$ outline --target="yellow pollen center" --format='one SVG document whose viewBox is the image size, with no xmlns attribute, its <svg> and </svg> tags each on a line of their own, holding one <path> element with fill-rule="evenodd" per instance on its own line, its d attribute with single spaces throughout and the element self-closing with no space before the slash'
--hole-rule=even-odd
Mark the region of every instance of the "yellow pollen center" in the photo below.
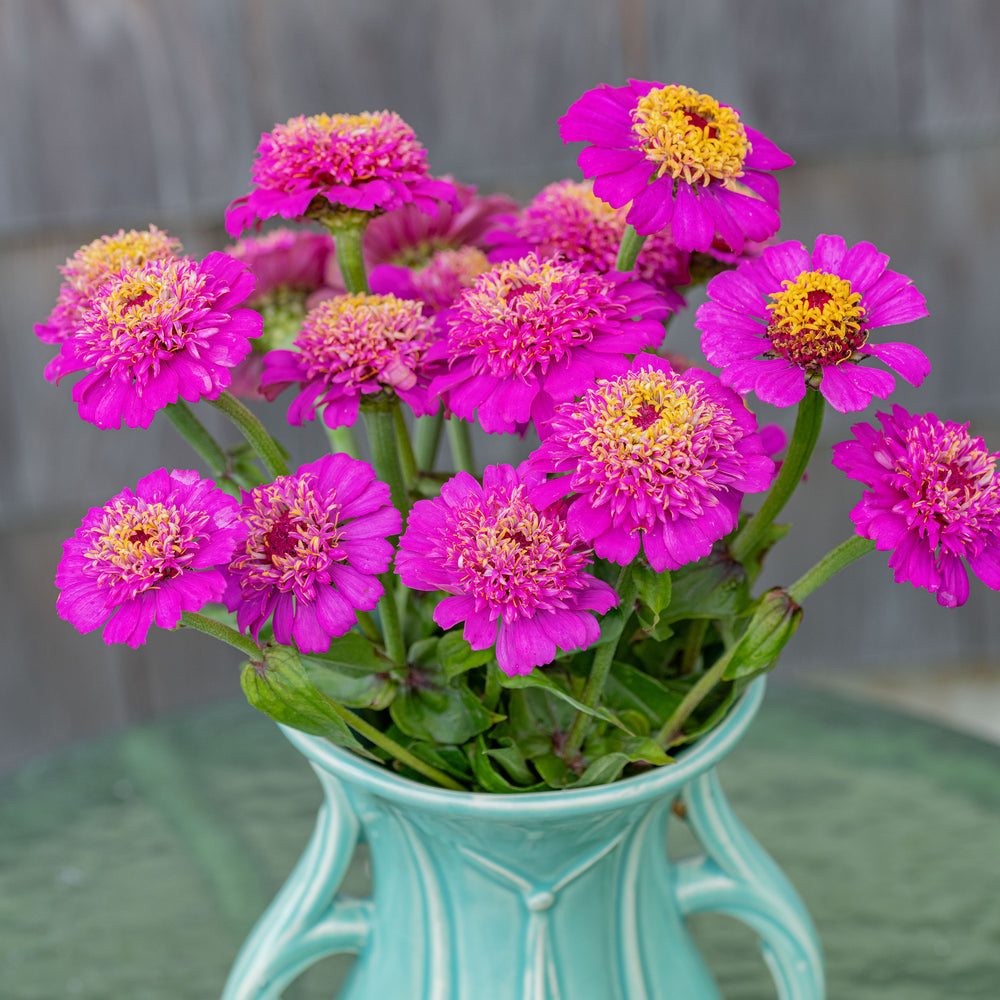
<svg viewBox="0 0 1000 1000">
<path fill-rule="evenodd" d="M 653 90 L 639 100 L 632 112 L 632 130 L 638 148 L 657 166 L 656 176 L 670 175 L 691 185 L 704 184 L 717 180 L 732 189 L 736 189 L 736 179 L 742 175 L 746 159 L 752 148 L 736 110 L 721 105 L 711 97 L 684 86 L 671 85 Z"/>
<path fill-rule="evenodd" d="M 81 248 L 62 268 L 63 273 L 71 286 L 81 292 L 94 291 L 104 279 L 126 268 L 138 267 L 150 260 L 166 260 L 179 255 L 182 249 L 180 243 L 152 225 L 147 231 L 120 231 L 113 236 L 102 237 Z"/>
<path fill-rule="evenodd" d="M 794 281 L 785 280 L 782 291 L 770 294 L 768 334 L 775 352 L 793 363 L 807 368 L 840 363 L 847 360 L 866 343 L 868 332 L 864 325 L 866 314 L 861 304 L 862 294 L 853 291 L 849 280 L 821 271 L 801 272 Z"/>
</svg>

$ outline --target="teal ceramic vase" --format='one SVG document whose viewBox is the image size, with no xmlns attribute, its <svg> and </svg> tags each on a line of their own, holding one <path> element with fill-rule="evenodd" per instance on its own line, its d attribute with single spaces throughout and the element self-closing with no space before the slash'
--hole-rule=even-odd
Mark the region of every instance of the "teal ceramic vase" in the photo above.
<svg viewBox="0 0 1000 1000">
<path fill-rule="evenodd" d="M 738 918 L 756 931 L 781 1000 L 823 1000 L 822 959 L 812 922 L 788 881 L 737 820 L 723 796 L 713 768 L 739 740 L 756 712 L 764 691 L 763 679 L 754 683 L 721 726 L 678 756 L 677 763 L 615 784 L 562 792 L 516 795 L 449 792 L 415 783 L 309 735 L 286 729 L 287 738 L 312 762 L 327 795 L 312 839 L 293 874 L 245 943 L 228 980 L 223 1000 L 272 1000 L 311 964 L 332 953 L 351 952 L 357 955 L 338 1000 L 719 1000 L 720 994 L 684 924 L 687 915 L 711 910 Z M 372 872 L 372 898 L 356 899 L 340 894 L 341 882 L 359 840 L 370 845 Z M 683 812 L 705 853 L 679 862 L 667 859 L 666 823 L 673 808 Z"/>
</svg>

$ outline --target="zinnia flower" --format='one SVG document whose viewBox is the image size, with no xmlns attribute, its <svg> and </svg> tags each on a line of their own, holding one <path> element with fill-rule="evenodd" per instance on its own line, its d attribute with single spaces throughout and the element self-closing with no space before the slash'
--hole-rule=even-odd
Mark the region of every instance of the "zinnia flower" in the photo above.
<svg viewBox="0 0 1000 1000">
<path fill-rule="evenodd" d="M 231 203 L 226 213 L 226 230 L 235 237 L 256 221 L 278 216 L 294 220 L 306 216 L 311 207 L 320 214 L 336 209 L 367 211 L 391 211 L 411 202 L 419 210 L 433 215 L 437 210 L 437 199 L 452 201 L 454 193 L 451 183 L 429 176 L 426 151 L 411 128 L 397 114 L 385 111 L 374 113 L 298 116 L 262 135 L 251 171 L 253 190 Z"/>
<path fill-rule="evenodd" d="M 150 260 L 174 260 L 182 253 L 181 244 L 151 224 L 147 231 L 121 230 L 111 236 L 103 236 L 78 250 L 60 269 L 65 279 L 60 287 L 57 304 L 45 324 L 35 324 L 35 334 L 44 342 L 59 344 L 74 335 L 80 327 L 81 314 L 107 279 L 118 274 L 122 269 L 138 267 Z"/>
<path fill-rule="evenodd" d="M 172 260 L 152 260 L 108 278 L 81 313 L 79 330 L 62 345 L 61 353 L 46 366 L 45 377 L 55 383 L 70 372 L 81 371 L 88 373 L 72 388 L 81 418 L 103 428 L 148 427 L 157 411 L 181 398 L 191 402 L 218 398 L 231 382 L 231 369 L 251 350 L 250 339 L 261 334 L 261 315 L 247 308 L 237 308 L 253 290 L 255 280 L 245 266 L 225 254 L 212 252 L 201 263 L 187 258 Z"/>
<path fill-rule="evenodd" d="M 663 338 L 662 323 L 671 311 L 654 289 L 627 274 L 586 272 L 578 262 L 541 259 L 536 253 L 517 261 L 503 262 L 482 275 L 474 287 L 465 292 L 446 317 L 447 337 L 433 345 L 427 357 L 448 362 L 449 371 L 432 379 L 431 394 L 448 391 L 448 403 L 453 413 L 470 421 L 475 415 L 486 432 L 511 432 L 533 420 L 540 428 L 551 416 L 557 403 L 572 399 L 597 378 L 618 375 L 628 367 L 626 355 L 659 345 Z"/>
<path fill-rule="evenodd" d="M 882 431 L 866 423 L 853 426 L 854 439 L 833 445 L 833 465 L 869 487 L 851 513 L 858 535 L 875 541 L 877 550 L 893 552 L 888 561 L 897 582 L 906 580 L 935 594 L 940 606 L 955 607 L 966 602 L 969 592 L 968 566 L 990 589 L 1000 589 L 1000 479 L 997 474 L 998 453 L 990 453 L 982 439 L 969 435 L 968 426 L 938 419 L 934 414 L 912 415 L 897 404 L 891 415 L 879 412 Z"/>
<path fill-rule="evenodd" d="M 615 209 L 594 194 L 592 184 L 563 180 L 547 186 L 520 212 L 494 233 L 499 246 L 489 255 L 493 260 L 521 257 L 535 249 L 543 257 L 553 257 L 577 261 L 588 271 L 610 272 L 615 269 L 619 249 L 626 227 L 626 212 L 623 208 Z M 635 275 L 659 290 L 673 310 L 684 308 L 685 301 L 674 289 L 690 284 L 689 253 L 678 248 L 667 231 L 650 235 L 636 258 Z"/>
<path fill-rule="evenodd" d="M 108 643 L 123 642 L 134 648 L 144 643 L 152 623 L 169 630 L 178 626 L 183 611 L 196 612 L 209 602 L 221 599 L 226 580 L 216 567 L 228 561 L 245 531 L 238 521 L 238 502 L 193 471 L 160 469 L 139 480 L 134 492 L 127 488 L 102 507 L 90 509 L 74 536 L 66 541 L 54 583 L 62 590 L 57 601 L 58 614 L 85 633 L 105 624 L 103 639 Z"/>
<path fill-rule="evenodd" d="M 377 480 L 370 464 L 336 453 L 303 466 L 294 473 L 243 493 L 242 517 L 248 531 L 244 545 L 237 550 L 228 567 L 228 585 L 223 598 L 229 610 L 236 612 L 239 627 L 257 638 L 263 625 L 273 616 L 274 638 L 281 644 L 296 643 L 302 652 L 326 652 L 332 638 L 345 634 L 356 623 L 356 610 L 373 610 L 384 591 L 375 575 L 387 570 L 394 550 L 387 538 L 399 533 L 402 517 L 391 503 L 389 487 Z"/>
<path fill-rule="evenodd" d="M 417 415 L 425 415 L 437 408 L 427 393 L 428 375 L 425 364 L 429 342 L 435 333 L 433 321 L 424 315 L 420 303 L 391 296 L 352 294 L 322 301 L 307 315 L 293 351 L 273 351 L 266 356 L 262 384 L 265 393 L 271 400 L 290 384 L 300 382 L 300 393 L 289 406 L 288 419 L 294 426 L 315 418 L 318 406 L 323 408 L 322 418 L 330 428 L 355 423 L 362 395 L 391 390 L 412 407 Z"/>
<path fill-rule="evenodd" d="M 454 199 L 438 202 L 436 214 L 428 215 L 414 205 L 407 205 L 374 218 L 367 227 L 363 239 L 363 250 L 366 264 L 370 271 L 382 264 L 416 267 L 426 265 L 435 252 L 471 246 L 485 251 L 492 245 L 490 234 L 498 219 L 518 210 L 517 203 L 504 194 L 478 195 L 475 187 L 453 181 L 452 177 L 446 175 L 440 179 L 454 185 Z"/>
<path fill-rule="evenodd" d="M 424 265 L 412 268 L 387 264 L 376 266 L 368 276 L 372 293 L 391 294 L 399 298 L 413 299 L 422 302 L 428 315 L 449 308 L 458 298 L 464 290 L 473 286 L 480 275 L 491 268 L 490 262 L 482 250 L 473 246 L 435 251 Z"/>
<path fill-rule="evenodd" d="M 774 462 L 768 457 L 754 417 L 736 393 L 724 387 L 714 375 L 692 368 L 678 375 L 663 358 L 639 354 L 624 377 L 597 382 L 580 401 L 559 406 L 544 441 L 528 460 L 531 468 L 557 476 L 533 488 L 529 498 L 539 506 L 569 496 L 568 530 L 593 543 L 596 554 L 625 566 L 635 558 L 640 547 L 654 570 L 675 569 L 709 554 L 713 543 L 735 529 L 743 495 L 767 490 L 774 475 Z"/>
<path fill-rule="evenodd" d="M 256 289 L 246 305 L 261 313 L 263 324 L 261 335 L 253 340 L 251 354 L 234 369 L 230 391 L 239 396 L 264 399 L 260 386 L 264 355 L 272 350 L 289 348 L 300 330 L 308 309 L 324 299 L 344 293 L 343 284 L 333 288 L 327 285 L 327 264 L 336 255 L 333 237 L 324 233 L 280 228 L 258 237 L 246 237 L 226 249 L 227 254 L 246 264 L 256 279 Z"/>
<path fill-rule="evenodd" d="M 879 327 L 912 321 L 928 314 L 924 299 L 906 276 L 886 269 L 889 258 L 870 243 L 860 243 L 848 249 L 840 236 L 819 235 L 812 255 L 798 242 L 787 242 L 767 248 L 758 259 L 745 261 L 734 271 L 713 277 L 706 290 L 710 301 L 698 308 L 695 325 L 702 331 L 701 346 L 709 363 L 722 368 L 721 379 L 742 394 L 753 391 L 764 401 L 782 407 L 800 402 L 808 386 L 818 389 L 840 413 L 864 409 L 875 395 L 883 399 L 893 391 L 896 381 L 888 372 L 858 365 L 866 357 L 876 358 L 917 386 L 930 370 L 930 362 L 919 349 L 904 343 L 871 344 L 870 333 Z"/>
<path fill-rule="evenodd" d="M 400 540 L 396 568 L 404 585 L 420 590 L 442 590 L 450 595 L 436 606 L 433 619 L 445 630 L 465 621 L 463 635 L 473 649 L 487 649 L 495 643 L 497 663 L 509 675 L 530 673 L 533 667 L 550 663 L 558 653 L 592 645 L 599 637 L 599 625 L 591 612 L 604 613 L 619 602 L 613 588 L 584 570 L 590 562 L 589 549 L 568 528 L 560 505 L 541 509 L 529 500 L 527 491 L 541 479 L 540 474 L 501 465 L 486 468 L 482 485 L 463 471 L 444 484 L 440 497 L 416 502 L 409 515 L 406 531 Z"/>
<path fill-rule="evenodd" d="M 627 221 L 642 235 L 670 227 L 674 243 L 682 249 L 708 251 L 717 233 L 734 252 L 740 252 L 745 239 L 764 240 L 778 230 L 779 186 L 769 172 L 790 166 L 794 161 L 763 135 L 743 124 L 737 111 L 687 87 L 632 80 L 627 86 L 615 88 L 604 85 L 584 93 L 558 122 L 564 143 L 580 141 L 592 144 L 579 153 L 578 163 L 585 176 L 594 179 L 594 194 L 617 209 L 628 205 Z"/>
</svg>

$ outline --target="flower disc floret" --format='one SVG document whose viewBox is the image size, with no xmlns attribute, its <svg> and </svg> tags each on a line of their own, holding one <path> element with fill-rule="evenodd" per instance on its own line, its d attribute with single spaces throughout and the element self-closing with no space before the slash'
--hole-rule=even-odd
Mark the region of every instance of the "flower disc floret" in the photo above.
<svg viewBox="0 0 1000 1000">
<path fill-rule="evenodd" d="M 717 237 L 739 255 L 745 240 L 764 241 L 779 229 L 779 190 L 772 173 L 794 162 L 762 134 L 744 124 L 736 110 L 688 87 L 633 80 L 627 86 L 615 88 L 603 85 L 583 94 L 559 121 L 563 142 L 588 142 L 577 161 L 586 178 L 594 178 L 594 194 L 616 208 L 627 208 L 627 220 L 640 235 L 647 235 L 669 227 L 676 246 L 686 250 L 709 251 Z"/>
<path fill-rule="evenodd" d="M 293 117 L 262 136 L 251 172 L 253 187 L 249 194 L 235 200 L 226 211 L 226 228 L 234 236 L 255 221 L 278 215 L 286 219 L 301 218 L 312 211 L 319 217 L 338 210 L 390 211 L 411 203 L 420 210 L 433 215 L 437 210 L 436 198 L 452 202 L 456 199 L 452 184 L 429 176 L 426 152 L 411 127 L 392 111 Z"/>
<path fill-rule="evenodd" d="M 997 473 L 998 453 L 990 453 L 982 438 L 971 436 L 967 426 L 941 420 L 933 414 L 913 415 L 896 405 L 891 414 L 878 413 L 883 430 L 861 423 L 852 428 L 854 439 L 833 446 L 833 465 L 869 487 L 851 514 L 858 534 L 875 541 L 877 549 L 891 552 L 889 563 L 897 582 L 906 581 L 935 593 L 938 604 L 952 608 L 965 603 L 970 592 L 966 565 L 991 589 L 1000 589 L 1000 478 Z"/>
<path fill-rule="evenodd" d="M 294 382 L 300 383 L 300 392 L 290 406 L 287 418 L 294 426 L 315 418 L 317 409 L 322 406 L 324 423 L 332 427 L 354 424 L 363 395 L 390 390 L 410 405 L 419 416 L 430 412 L 434 407 L 427 393 L 426 355 L 435 331 L 433 320 L 425 316 L 420 302 L 387 295 L 350 294 L 324 300 L 307 314 L 292 351 L 274 351 L 266 356 L 262 385 L 270 399 Z"/>
<path fill-rule="evenodd" d="M 639 355 L 626 375 L 614 380 L 602 380 L 588 390 L 582 401 L 560 405 L 543 442 L 529 460 L 531 467 L 557 476 L 533 489 L 530 499 L 540 504 L 571 496 L 568 519 L 569 529 L 593 544 L 597 555 L 624 565 L 632 562 L 641 548 L 655 570 L 676 569 L 709 553 L 713 543 L 735 529 L 743 495 L 768 489 L 775 465 L 767 456 L 754 418 L 736 394 L 722 386 L 714 376 L 694 368 L 678 374 L 661 358 Z"/>
<path fill-rule="evenodd" d="M 126 268 L 136 268 L 151 260 L 175 260 L 182 254 L 181 244 L 153 225 L 147 230 L 119 230 L 115 235 L 103 236 L 80 248 L 60 269 L 64 278 L 59 293 L 57 305 L 45 324 L 35 324 L 35 333 L 44 342 L 61 343 L 76 333 L 80 325 L 82 313 L 106 281 Z"/>
<path fill-rule="evenodd" d="M 663 337 L 662 322 L 671 311 L 651 287 L 619 272 L 607 275 L 585 270 L 577 262 L 546 259 L 533 253 L 519 260 L 503 262 L 481 276 L 445 317 L 446 337 L 432 347 L 429 358 L 447 362 L 449 370 L 431 381 L 431 394 L 446 392 L 452 412 L 470 421 L 475 415 L 486 432 L 511 432 L 533 420 L 540 428 L 551 417 L 556 403 L 571 399 L 597 378 L 621 373 L 628 365 L 626 355 L 659 345 Z"/>
<path fill-rule="evenodd" d="M 482 485 L 465 472 L 446 482 L 438 499 L 419 501 L 411 511 L 395 563 L 403 584 L 418 590 L 442 590 L 449 594 L 435 609 L 434 620 L 446 630 L 464 620 L 464 636 L 475 650 L 495 645 L 498 664 L 508 675 L 529 673 L 533 667 L 550 663 L 559 652 L 593 644 L 599 636 L 599 626 L 590 612 L 603 613 L 619 601 L 613 589 L 584 570 L 591 560 L 588 547 L 568 530 L 562 507 L 539 508 L 529 500 L 528 491 L 541 477 L 529 472 L 523 475 L 509 466 L 488 467 Z"/>
<path fill-rule="evenodd" d="M 81 418 L 106 428 L 149 426 L 157 411 L 181 398 L 193 403 L 201 398 L 216 399 L 231 383 L 231 369 L 251 351 L 250 339 L 261 334 L 261 316 L 251 309 L 235 308 L 253 291 L 254 279 L 245 266 L 224 253 L 212 253 L 201 262 L 187 259 L 149 261 L 139 267 L 123 269 L 104 283 L 81 314 L 80 328 L 45 369 L 45 377 L 54 383 L 74 370 L 88 372 L 72 389 Z"/>
<path fill-rule="evenodd" d="M 399 513 L 391 504 L 388 486 L 377 480 L 370 464 L 337 453 L 301 467 L 293 474 L 243 493 L 242 518 L 247 530 L 245 541 L 227 566 L 228 585 L 223 599 L 230 611 L 236 611 L 239 627 L 257 637 L 270 617 L 276 641 L 287 645 L 293 641 L 302 652 L 325 652 L 333 638 L 344 634 L 355 624 L 357 610 L 373 610 L 384 591 L 376 576 L 388 568 L 394 550 L 386 538 L 398 534 L 402 521 Z"/>
<path fill-rule="evenodd" d="M 64 543 L 64 554 L 56 574 L 56 584 L 61 590 L 57 603 L 59 615 L 85 633 L 105 624 L 103 636 L 107 643 L 123 642 L 135 648 L 144 643 L 152 623 L 168 629 L 178 626 L 183 611 L 198 611 L 208 602 L 220 599 L 226 584 L 216 565 L 226 562 L 243 535 L 236 501 L 191 470 L 158 471 L 141 479 L 134 490 L 125 490 L 102 507 L 91 509 L 74 536 Z"/>
<path fill-rule="evenodd" d="M 696 326 L 702 331 L 701 344 L 708 362 L 721 368 L 721 380 L 741 393 L 755 392 L 763 401 L 784 407 L 799 402 L 808 388 L 817 388 L 837 411 L 849 412 L 866 408 L 874 396 L 885 399 L 895 388 L 895 378 L 887 372 L 859 364 L 871 357 L 880 361 L 914 385 L 919 385 L 930 370 L 930 362 L 918 348 L 902 343 L 872 343 L 872 333 L 879 327 L 907 322 L 928 315 L 924 299 L 906 276 L 886 269 L 889 258 L 868 242 L 848 248 L 840 236 L 820 235 L 811 254 L 798 242 L 787 242 L 766 248 L 759 258 L 744 260 L 735 270 L 715 276 L 706 287 L 709 300 L 696 311 Z"/>
</svg>

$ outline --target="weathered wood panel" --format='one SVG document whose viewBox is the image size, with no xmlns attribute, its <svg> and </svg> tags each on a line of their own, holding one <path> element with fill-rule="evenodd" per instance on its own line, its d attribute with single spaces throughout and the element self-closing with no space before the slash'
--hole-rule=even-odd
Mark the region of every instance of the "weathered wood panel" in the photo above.
<svg viewBox="0 0 1000 1000">
<path fill-rule="evenodd" d="M 900 333 L 929 353 L 936 367 L 920 392 L 903 387 L 895 400 L 965 421 L 1000 442 L 993 285 L 1000 261 L 1000 86 L 994 55 L 1000 43 L 1000 9 L 988 0 L 843 0 L 836 4 L 790 0 L 618 0 L 411 0 L 405 3 L 337 0 L 0 0 L 0 460 L 0 624 L 1 630 L 0 768 L 30 752 L 236 688 L 229 654 L 191 636 L 156 636 L 141 652 L 110 648 L 55 618 L 51 581 L 62 540 L 85 511 L 159 465 L 189 467 L 193 459 L 164 421 L 147 432 L 102 432 L 79 422 L 67 390 L 44 384 L 40 372 L 52 352 L 30 333 L 55 302 L 59 265 L 80 243 L 124 225 L 163 224 L 197 254 L 223 244 L 221 209 L 247 186 L 251 156 L 260 132 L 294 114 L 392 107 L 412 123 L 427 145 L 434 170 L 525 197 L 559 176 L 575 176 L 575 152 L 559 143 L 556 120 L 583 89 L 632 76 L 687 82 L 731 103 L 800 160 L 783 181 L 784 235 L 809 241 L 825 230 L 877 243 L 926 293 L 933 317 Z M 946 613 L 925 593 L 893 585 L 883 557 L 874 557 L 833 583 L 796 638 L 783 670 L 1000 656 L 1000 624 L 995 597 L 975 588 L 966 608 Z M 859 491 L 823 463 L 791 516 L 814 527 L 793 553 L 780 554 L 768 578 L 785 583 L 848 532 L 847 514 Z M 674 344 L 697 355 L 697 339 L 687 318 L 670 328 Z M 303 461 L 324 447 L 319 433 L 295 441 Z M 823 444 L 840 439 L 855 419 L 832 417 Z M 267 418 L 280 427 L 285 407 L 280 404 Z M 479 441 L 497 457 L 498 441 Z"/>
</svg>

